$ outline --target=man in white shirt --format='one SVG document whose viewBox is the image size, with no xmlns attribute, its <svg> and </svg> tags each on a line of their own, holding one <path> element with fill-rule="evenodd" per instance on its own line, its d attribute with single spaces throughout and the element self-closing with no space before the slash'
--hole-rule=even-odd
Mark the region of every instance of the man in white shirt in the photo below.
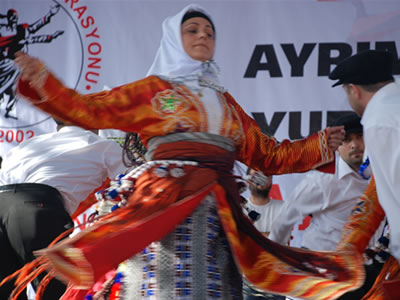
<svg viewBox="0 0 400 300">
<path fill-rule="evenodd" d="M 272 187 L 272 176 L 266 176 L 259 172 L 258 171 L 258 176 L 263 176 L 264 186 L 262 187 L 253 183 L 248 184 L 250 192 L 250 196 L 247 202 L 244 204 L 245 212 L 253 222 L 254 226 L 264 235 L 268 237 L 271 231 L 275 218 L 279 211 L 283 203 L 283 201 L 270 198 L 269 194 Z M 253 176 L 257 171 L 249 169 L 248 175 Z"/>
<path fill-rule="evenodd" d="M 30 261 L 34 259 L 33 251 L 44 248 L 55 238 L 65 230 L 72 227 L 73 223 L 70 216 L 74 213 L 81 201 L 85 200 L 88 195 L 101 185 L 103 181 L 124 172 L 126 168 L 122 162 L 122 148 L 113 141 L 107 140 L 90 131 L 74 126 L 61 127 L 58 132 L 40 135 L 26 141 L 10 150 L 4 158 L 0 174 L 0 281 Z M 43 299 L 58 299 L 66 287 L 54 281 L 53 285 L 47 289 Z M 8 299 L 12 286 L 0 287 L 0 299 Z"/>
<path fill-rule="evenodd" d="M 310 224 L 304 232 L 301 246 L 312 250 L 335 250 L 340 238 L 343 227 L 357 201 L 368 185 L 368 181 L 363 178 L 357 173 L 362 162 L 364 149 L 364 144 L 362 134 L 362 128 L 359 117 L 352 113 L 339 119 L 336 124 L 344 125 L 346 133 L 344 142 L 338 149 L 335 174 L 327 174 L 315 171 L 308 172 L 305 177 L 295 188 L 281 210 L 271 231 L 270 239 L 287 246 L 293 225 L 308 215 L 313 215 Z"/>
<path fill-rule="evenodd" d="M 313 250 L 324 251 L 334 251 L 341 237 L 344 226 L 354 207 L 368 185 L 368 180 L 362 177 L 358 172 L 363 161 L 364 145 L 362 130 L 359 117 L 354 113 L 349 113 L 339 118 L 334 125 L 344 125 L 346 135 L 342 145 L 338 149 L 335 174 L 327 174 L 314 171 L 309 172 L 301 182 L 297 185 L 280 212 L 271 231 L 270 239 L 287 246 L 293 225 L 308 215 L 312 216 L 310 224 L 304 231 L 301 247 Z M 343 294 L 339 299 L 354 299 Z"/>
<path fill-rule="evenodd" d="M 391 232 L 390 249 L 392 253 L 400 263 L 400 146 L 400 86 L 394 80 L 392 73 L 395 62 L 398 64 L 391 53 L 384 51 L 368 50 L 349 57 L 338 65 L 328 77 L 333 80 L 338 80 L 333 86 L 342 85 L 350 104 L 355 112 L 362 117 L 361 122 L 363 126 L 366 150 L 376 182 L 376 187 L 379 201 L 387 216 Z"/>
</svg>

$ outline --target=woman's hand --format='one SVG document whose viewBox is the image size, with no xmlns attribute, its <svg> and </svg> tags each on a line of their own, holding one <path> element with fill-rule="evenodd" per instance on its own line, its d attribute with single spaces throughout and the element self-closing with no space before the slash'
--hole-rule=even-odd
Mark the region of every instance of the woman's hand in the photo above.
<svg viewBox="0 0 400 300">
<path fill-rule="evenodd" d="M 344 126 L 336 126 L 334 127 L 328 127 L 327 126 L 326 131 L 328 135 L 328 146 L 334 153 L 342 143 L 344 139 L 345 135 L 345 133 Z"/>
<path fill-rule="evenodd" d="M 262 172 L 258 171 L 254 171 L 244 177 L 245 180 L 248 184 L 253 185 L 260 189 L 262 189 L 266 187 L 268 182 L 267 176 L 265 176 Z"/>
<path fill-rule="evenodd" d="M 43 63 L 38 59 L 22 52 L 17 52 L 16 55 L 15 62 L 20 69 L 20 75 L 22 80 L 28 81 L 31 86 L 35 88 L 40 89 L 44 84 L 47 78 L 48 72 Z"/>
</svg>

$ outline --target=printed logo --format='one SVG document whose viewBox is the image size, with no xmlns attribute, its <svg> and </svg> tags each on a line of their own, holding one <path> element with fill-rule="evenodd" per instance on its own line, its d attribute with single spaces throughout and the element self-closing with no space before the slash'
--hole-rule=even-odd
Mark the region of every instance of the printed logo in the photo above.
<svg viewBox="0 0 400 300">
<path fill-rule="evenodd" d="M 4 11 L 0 11 L 0 132 L 1 156 L 10 148 L 27 139 L 39 134 L 54 131 L 55 127 L 54 123 L 49 116 L 25 101 L 21 101 L 16 94 L 16 83 L 20 72 L 14 61 L 16 52 L 21 51 L 38 58 L 57 76 L 70 88 L 90 92 L 97 85 L 102 69 L 102 46 L 99 29 L 94 16 L 90 12 L 90 6 L 81 4 L 76 0 L 54 1 L 35 3 L 31 2 L 13 3 L 13 7 L 6 7 Z"/>
<path fill-rule="evenodd" d="M 12 8 L 9 9 L 4 17 L 6 18 L 6 23 L 0 24 L 0 103 L 6 103 L 3 106 L 3 117 L 7 119 L 8 118 L 18 119 L 18 116 L 11 114 L 17 103 L 18 99 L 15 94 L 14 84 L 19 74 L 19 70 L 13 60 L 14 60 L 16 52 L 20 51 L 27 52 L 28 48 L 28 45 L 50 43 L 51 41 L 64 33 L 61 29 L 50 34 L 38 34 L 39 31 L 46 25 L 50 23 L 52 18 L 60 11 L 60 5 L 56 5 L 50 8 L 48 13 L 31 24 L 27 23 L 19 23 L 18 16 L 18 12 Z"/>
</svg>

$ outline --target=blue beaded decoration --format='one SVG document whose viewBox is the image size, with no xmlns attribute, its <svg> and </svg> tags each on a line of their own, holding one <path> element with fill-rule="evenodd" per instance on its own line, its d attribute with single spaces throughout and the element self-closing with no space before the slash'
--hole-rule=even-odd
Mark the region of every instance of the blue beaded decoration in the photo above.
<svg viewBox="0 0 400 300">
<path fill-rule="evenodd" d="M 366 176 L 364 173 L 366 169 L 369 165 L 370 164 L 369 157 L 367 157 L 367 158 L 361 165 L 358 172 L 360 176 L 366 180 L 370 179 L 371 176 Z"/>
</svg>

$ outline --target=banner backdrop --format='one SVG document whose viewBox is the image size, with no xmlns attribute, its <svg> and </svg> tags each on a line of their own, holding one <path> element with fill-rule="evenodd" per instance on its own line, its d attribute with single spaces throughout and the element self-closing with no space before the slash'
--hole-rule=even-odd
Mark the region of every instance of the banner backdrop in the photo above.
<svg viewBox="0 0 400 300">
<path fill-rule="evenodd" d="M 339 111 L 351 110 L 340 87 L 331 88 L 332 82 L 326 77 L 340 60 L 363 49 L 382 49 L 390 51 L 398 57 L 400 38 L 400 1 L 396 0 L 324 0 L 290 0 L 202 1 L 196 1 L 210 12 L 215 22 L 217 43 L 215 59 L 221 69 L 222 82 L 249 115 L 253 116 L 264 132 L 275 136 L 278 140 L 303 138 L 330 124 Z M 15 52 L 21 50 L 38 57 L 60 78 L 70 87 L 84 93 L 101 91 L 106 87 L 115 87 L 144 77 L 152 62 L 159 45 L 161 34 L 161 22 L 168 16 L 173 15 L 192 1 L 78 0 L 0 0 L 0 7 L 0 134 L 0 156 L 4 155 L 10 148 L 27 138 L 56 129 L 54 123 L 49 116 L 33 108 L 22 99 L 16 98 L 13 88 L 18 72 L 13 62 Z M 283 198 L 287 197 L 301 175 L 286 175 L 273 178 Z M 397 60 L 395 73 L 400 75 L 400 65 Z"/>
</svg>

